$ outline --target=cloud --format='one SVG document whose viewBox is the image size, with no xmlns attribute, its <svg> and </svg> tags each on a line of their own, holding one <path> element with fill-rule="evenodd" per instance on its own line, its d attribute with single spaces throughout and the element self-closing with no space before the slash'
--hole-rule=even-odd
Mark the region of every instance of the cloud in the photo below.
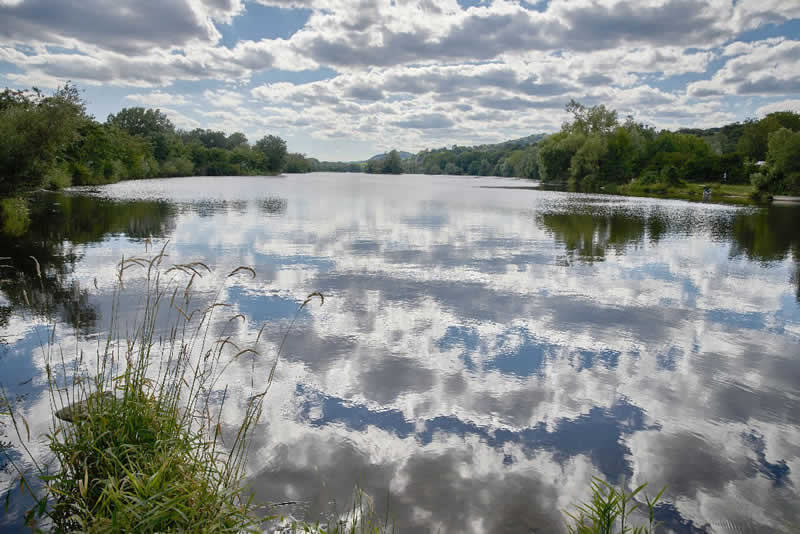
<svg viewBox="0 0 800 534">
<path fill-rule="evenodd" d="M 70 44 L 78 42 L 100 46 L 109 51 L 133 54 L 152 49 L 186 45 L 195 42 L 215 42 L 220 34 L 200 7 L 205 4 L 194 4 L 184 0 L 165 3 L 157 0 L 121 0 L 112 6 L 100 0 L 49 2 L 45 0 L 26 0 L 16 5 L 0 5 L 0 17 L 4 22 L 0 27 L 0 38 L 10 41 L 27 42 L 34 41 L 47 43 Z"/>
<path fill-rule="evenodd" d="M 383 100 L 384 94 L 381 89 L 364 85 L 355 85 L 346 90 L 346 94 L 347 96 L 358 100 L 373 101 Z"/>
<path fill-rule="evenodd" d="M 344 137 L 354 142 L 378 144 L 389 138 L 411 150 L 442 144 L 488 142 L 557 129 L 565 117 L 562 107 L 572 98 L 588 104 L 602 103 L 661 127 L 743 119 L 765 100 L 740 103 L 747 97 L 790 98 L 800 93 L 798 42 L 787 35 L 749 42 L 736 40 L 745 31 L 759 32 L 767 24 L 779 25 L 800 16 L 797 2 L 713 0 L 554 0 L 536 5 L 514 0 L 493 0 L 465 6 L 454 0 L 251 0 L 261 5 L 282 10 L 276 20 L 297 15 L 293 10 L 304 9 L 299 29 L 283 38 L 274 38 L 277 21 L 244 19 L 263 15 L 264 9 L 248 9 L 245 0 L 178 0 L 169 4 L 123 0 L 112 10 L 97 0 L 80 3 L 70 0 L 52 6 L 44 0 L 4 1 L 0 5 L 0 60 L 11 66 L 3 78 L 15 86 L 55 87 L 70 79 L 82 85 L 132 88 L 128 100 L 145 104 L 148 94 L 159 104 L 181 106 L 175 87 L 190 83 L 193 94 L 204 95 L 198 120 L 254 133 L 268 126 L 305 136 L 307 152 L 315 145 L 311 139 Z M 263 37 L 251 29 L 262 25 Z"/>
<path fill-rule="evenodd" d="M 201 123 L 194 119 L 185 115 L 179 111 L 165 107 L 159 106 L 150 106 L 153 107 L 158 107 L 172 122 L 176 127 L 184 129 L 192 129 L 202 127 Z"/>
<path fill-rule="evenodd" d="M 181 106 L 186 105 L 189 101 L 183 95 L 175 94 L 171 94 L 159 91 L 155 91 L 147 94 L 130 94 L 125 97 L 127 99 L 142 104 L 153 106 Z"/>
<path fill-rule="evenodd" d="M 204 91 L 203 95 L 207 102 L 213 107 L 230 108 L 235 108 L 243 104 L 245 97 L 239 92 L 226 89 L 215 90 L 217 91 L 208 90 Z"/>
<path fill-rule="evenodd" d="M 700 98 L 729 94 L 738 95 L 792 95 L 800 93 L 800 41 L 790 40 L 766 40 L 729 50 L 734 56 L 708 80 L 694 82 L 688 86 L 687 91 L 689 95 Z"/>
<path fill-rule="evenodd" d="M 432 113 L 428 114 L 424 114 L 412 115 L 402 120 L 392 122 L 393 125 L 405 128 L 426 129 L 431 129 L 448 128 L 454 125 L 454 121 L 444 114 L 438 113 Z"/>
<path fill-rule="evenodd" d="M 793 111 L 796 113 L 800 113 L 800 100 L 796 99 L 791 100 L 784 100 L 767 104 L 756 109 L 755 115 L 758 117 L 762 117 L 770 113 L 782 111 Z"/>
</svg>

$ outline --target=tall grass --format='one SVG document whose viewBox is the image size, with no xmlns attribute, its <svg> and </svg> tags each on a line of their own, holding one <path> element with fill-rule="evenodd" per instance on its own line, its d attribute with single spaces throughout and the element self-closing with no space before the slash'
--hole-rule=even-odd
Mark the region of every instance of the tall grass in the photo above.
<svg viewBox="0 0 800 534">
<path fill-rule="evenodd" d="M 38 505 L 27 515 L 28 523 L 59 531 L 114 532 L 162 532 L 166 531 L 221 532 L 258 531 L 262 521 L 242 482 L 252 430 L 260 418 L 280 354 L 276 356 L 267 376 L 254 383 L 241 420 L 230 431 L 220 417 L 225 403 L 230 402 L 228 386 L 219 385 L 226 368 L 246 353 L 259 356 L 255 348 L 240 348 L 226 332 L 229 324 L 244 318 L 239 314 L 222 323 L 214 317 L 228 306 L 218 300 L 222 286 L 209 305 L 194 306 L 192 284 L 212 271 L 202 262 L 164 267 L 164 249 L 153 257 L 124 259 L 118 267 L 108 336 L 90 361 L 82 351 L 70 362 L 55 341 L 55 327 L 43 347 L 53 421 L 46 439 L 55 461 L 41 462 L 25 445 L 31 439 L 28 422 L 3 395 L 7 413 L 43 487 L 34 497 Z M 120 322 L 120 297 L 131 270 L 144 271 L 143 305 L 133 325 Z M 21 486 L 32 492 L 38 484 L 32 484 L 23 468 L 18 465 Z M 251 268 L 241 267 L 230 273 L 226 279 L 255 274 Z M 315 298 L 325 299 L 316 292 L 299 305 L 298 313 Z M 218 336 L 213 331 L 220 323 L 225 325 Z"/>
<path fill-rule="evenodd" d="M 636 501 L 636 497 L 643 491 L 647 484 L 643 484 L 631 492 L 627 492 L 624 488 L 618 489 L 602 480 L 595 477 L 591 485 L 591 496 L 587 502 L 577 505 L 573 512 L 564 512 L 568 519 L 567 528 L 570 534 L 653 534 L 659 523 L 655 519 L 655 509 L 666 488 L 664 488 L 652 499 L 645 495 L 647 522 L 638 526 L 631 525 L 631 516 L 640 509 L 642 503 Z"/>
</svg>

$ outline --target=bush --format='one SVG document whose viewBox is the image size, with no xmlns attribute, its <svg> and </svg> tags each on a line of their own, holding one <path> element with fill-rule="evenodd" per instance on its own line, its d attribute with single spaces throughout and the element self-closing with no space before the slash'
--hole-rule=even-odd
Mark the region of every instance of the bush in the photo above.
<svg viewBox="0 0 800 534">
<path fill-rule="evenodd" d="M 80 161 L 75 161 L 70 164 L 70 171 L 72 182 L 78 185 L 96 185 L 100 180 L 96 180 L 90 168 L 84 163 Z"/>
<path fill-rule="evenodd" d="M 753 173 L 750 178 L 751 183 L 758 191 L 762 191 L 767 190 L 770 184 L 770 181 L 767 175 L 763 173 L 759 172 L 757 173 Z"/>
<path fill-rule="evenodd" d="M 657 184 L 661 182 L 661 177 L 657 172 L 653 170 L 649 170 L 644 173 L 636 182 L 642 185 L 653 185 Z"/>
<path fill-rule="evenodd" d="M 587 192 L 595 192 L 600 190 L 601 184 L 600 180 L 596 174 L 589 174 L 582 179 L 580 183 L 580 187 L 582 191 Z"/>
<path fill-rule="evenodd" d="M 30 224 L 30 219 L 26 200 L 22 198 L 5 198 L 0 200 L 0 222 L 3 224 L 0 228 L 4 234 L 15 237 L 18 237 L 26 233 Z"/>
<path fill-rule="evenodd" d="M 660 181 L 668 186 L 677 187 L 682 185 L 682 182 L 679 177 L 679 173 L 677 168 L 672 165 L 668 165 L 661 170 L 660 177 Z"/>
<path fill-rule="evenodd" d="M 67 165 L 59 165 L 51 168 L 44 176 L 44 184 L 47 189 L 54 190 L 59 190 L 72 186 L 72 176 Z"/>
</svg>

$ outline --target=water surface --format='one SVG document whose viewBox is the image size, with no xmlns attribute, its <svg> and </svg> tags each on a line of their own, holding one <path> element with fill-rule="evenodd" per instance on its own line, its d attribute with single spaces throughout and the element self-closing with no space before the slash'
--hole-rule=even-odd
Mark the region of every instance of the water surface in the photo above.
<svg viewBox="0 0 800 534">
<path fill-rule="evenodd" d="M 658 517 L 674 532 L 788 531 L 800 522 L 800 276 L 800 207 L 746 208 L 662 200 L 583 195 L 530 189 L 530 183 L 511 179 L 415 176 L 390 177 L 323 173 L 271 178 L 192 178 L 125 182 L 101 188 L 38 196 L 32 205 L 30 229 L 24 235 L 0 235 L 0 318 L 0 382 L 24 405 L 33 435 L 43 435 L 50 421 L 40 345 L 53 321 L 62 346 L 92 351 L 108 327 L 117 263 L 122 256 L 143 256 L 167 243 L 170 263 L 204 261 L 218 274 L 199 281 L 196 292 L 209 298 L 238 265 L 253 266 L 258 276 L 228 282 L 220 297 L 245 317 L 232 331 L 239 343 L 252 342 L 266 323 L 260 351 L 272 356 L 299 303 L 312 291 L 325 293 L 325 305 L 306 308 L 288 339 L 251 458 L 251 483 L 260 501 L 298 501 L 288 512 L 313 520 L 347 504 L 356 484 L 367 490 L 382 511 L 388 493 L 391 512 L 404 532 L 558 532 L 562 527 L 561 510 L 585 496 L 593 475 L 622 485 L 649 482 L 654 490 L 668 486 Z M 272 358 L 244 359 L 231 367 L 225 380 L 242 391 L 268 373 Z M 123 320 L 132 320 L 140 306 L 133 283 L 126 296 Z M 18 508 L 2 519 L 8 527 L 19 526 Z M 41 262 L 44 278 L 39 282 L 31 255 Z M 224 416 L 234 422 L 239 415 L 234 403 Z M 2 484 L 13 479 L 6 464 Z M 41 438 L 33 449 L 44 454 Z"/>
</svg>

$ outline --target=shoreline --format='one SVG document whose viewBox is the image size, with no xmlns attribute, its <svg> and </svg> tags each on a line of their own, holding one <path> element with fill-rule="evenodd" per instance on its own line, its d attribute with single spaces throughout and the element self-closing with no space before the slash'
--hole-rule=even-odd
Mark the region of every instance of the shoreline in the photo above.
<svg viewBox="0 0 800 534">
<path fill-rule="evenodd" d="M 695 183 L 688 183 L 677 186 L 668 186 L 661 184 L 654 184 L 650 186 L 641 186 L 634 184 L 610 184 L 601 187 L 600 191 L 570 191 L 566 183 L 539 182 L 526 178 L 514 177 L 518 180 L 530 181 L 531 185 L 523 189 L 591 193 L 631 197 L 682 200 L 700 202 L 722 203 L 736 205 L 752 205 L 763 206 L 775 203 L 780 204 L 790 204 L 800 203 L 800 196 L 776 195 L 760 200 L 755 196 L 756 188 L 749 184 L 724 184 L 719 182 Z M 159 179 L 166 180 L 181 178 L 271 177 L 310 174 L 328 171 L 313 171 L 308 173 L 249 174 L 223 176 L 208 175 L 136 178 L 126 179 L 100 184 L 72 186 L 54 189 L 43 187 L 0 198 L 23 198 L 33 194 L 75 191 L 84 188 L 99 187 L 119 183 Z M 711 188 L 711 196 L 707 199 L 702 198 L 704 188 Z M 496 187 L 515 189 L 520 187 L 504 186 Z M 446 176 L 463 177 L 466 175 L 447 175 Z M 419 176 L 429 176 L 424 173 Z"/>
</svg>

